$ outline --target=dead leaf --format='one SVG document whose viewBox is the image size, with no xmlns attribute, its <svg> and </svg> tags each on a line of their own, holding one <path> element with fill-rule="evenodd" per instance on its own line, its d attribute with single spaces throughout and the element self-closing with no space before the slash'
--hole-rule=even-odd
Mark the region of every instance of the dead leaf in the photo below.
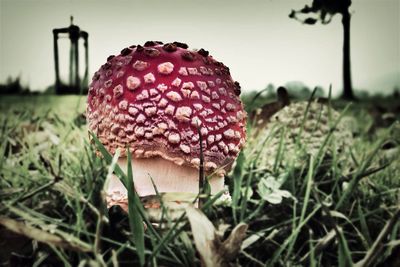
<svg viewBox="0 0 400 267">
<path fill-rule="evenodd" d="M 236 259 L 241 249 L 241 245 L 246 235 L 247 228 L 248 228 L 247 224 L 241 223 L 234 228 L 228 238 L 222 243 L 222 236 L 218 235 L 215 228 L 211 222 L 200 210 L 195 208 L 191 205 L 186 208 L 186 213 L 190 223 L 196 248 L 201 256 L 202 266 L 209 267 L 213 267 L 232 266 L 231 261 Z"/>
</svg>

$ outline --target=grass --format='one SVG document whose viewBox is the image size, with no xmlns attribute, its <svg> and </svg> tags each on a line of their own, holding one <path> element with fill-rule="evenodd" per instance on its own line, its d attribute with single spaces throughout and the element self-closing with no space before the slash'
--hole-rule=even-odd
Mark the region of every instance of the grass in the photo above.
<svg viewBox="0 0 400 267">
<path fill-rule="evenodd" d="M 82 115 L 85 109 L 85 97 L 36 96 L 32 97 L 5 97 L 0 100 L 0 259 L 0 265 L 23 266 L 87 266 L 200 266 L 200 254 L 193 240 L 195 236 L 185 216 L 165 230 L 159 230 L 151 225 L 135 192 L 129 191 L 129 217 L 117 210 L 108 211 L 104 205 L 101 189 L 108 173 L 115 172 L 129 189 L 133 187 L 134 170 L 128 169 L 126 176 L 92 135 L 90 139 Z M 400 183 L 399 122 L 384 128 L 373 128 L 374 120 L 367 113 L 370 103 L 355 103 L 342 114 L 344 118 L 351 118 L 356 135 L 351 146 L 344 153 L 327 156 L 325 147 L 334 146 L 337 141 L 328 134 L 316 157 L 310 157 L 300 167 L 285 163 L 283 135 L 273 167 L 263 165 L 264 148 L 269 144 L 270 136 L 255 137 L 249 127 L 249 139 L 227 179 L 233 203 L 228 206 L 212 205 L 218 197 L 209 197 L 203 200 L 202 211 L 217 229 L 228 228 L 219 238 L 225 240 L 235 227 L 244 223 L 248 225 L 245 240 L 233 262 L 243 266 L 395 266 L 399 264 L 400 234 Z M 343 111 L 347 103 L 333 102 L 337 109 Z M 96 155 L 96 148 L 102 152 L 103 158 Z M 143 220 L 147 227 L 144 231 Z"/>
</svg>

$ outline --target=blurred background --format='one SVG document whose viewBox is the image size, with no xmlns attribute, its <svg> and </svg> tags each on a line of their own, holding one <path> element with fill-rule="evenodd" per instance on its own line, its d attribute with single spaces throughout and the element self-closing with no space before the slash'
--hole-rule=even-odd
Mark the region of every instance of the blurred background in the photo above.
<svg viewBox="0 0 400 267">
<path fill-rule="evenodd" d="M 282 85 L 297 92 L 318 86 L 325 94 L 331 84 L 335 96 L 341 95 L 343 90 L 343 61 L 344 29 L 341 10 L 332 9 L 332 1 L 290 0 L 263 0 L 241 1 L 236 0 L 202 1 L 175 0 L 171 1 L 156 0 L 144 1 L 68 0 L 0 0 L 0 93 L 55 92 L 55 58 L 53 29 L 69 28 L 72 23 L 87 33 L 88 52 L 85 56 L 84 37 L 82 33 L 77 44 L 79 55 L 74 52 L 75 47 L 66 33 L 57 35 L 59 74 L 61 84 L 79 83 L 84 93 L 87 82 L 109 55 L 118 54 L 121 49 L 133 44 L 142 44 L 148 40 L 158 40 L 166 42 L 181 41 L 189 44 L 191 48 L 205 48 L 217 59 L 229 66 L 234 79 L 240 81 L 243 92 L 258 91 L 269 87 L 271 90 Z M 346 10 L 351 15 L 350 32 L 350 49 L 352 86 L 357 95 L 392 94 L 400 89 L 400 0 L 352 0 Z M 316 12 L 305 12 L 305 5 L 324 3 L 328 3 Z M 75 82 L 76 66 L 75 58 L 78 58 L 79 80 Z M 329 11 L 327 17 L 321 17 L 321 12 L 324 8 Z"/>
</svg>

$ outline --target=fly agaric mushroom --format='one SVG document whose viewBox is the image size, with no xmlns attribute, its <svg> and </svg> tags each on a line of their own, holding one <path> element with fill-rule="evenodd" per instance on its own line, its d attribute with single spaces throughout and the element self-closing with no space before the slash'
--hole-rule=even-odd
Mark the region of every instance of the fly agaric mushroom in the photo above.
<svg viewBox="0 0 400 267">
<path fill-rule="evenodd" d="M 245 124 L 246 115 L 239 97 L 240 93 L 239 83 L 234 81 L 230 75 L 229 68 L 217 61 L 204 50 L 189 50 L 187 45 L 179 42 L 163 44 L 159 42 L 146 42 L 144 46 L 136 45 L 123 49 L 118 56 L 109 56 L 107 61 L 95 74 L 89 88 L 87 114 L 90 129 L 110 153 L 114 154 L 118 148 L 124 156 L 128 146 L 132 154 L 132 165 L 136 191 L 140 197 L 156 194 L 151 178 L 159 192 L 180 192 L 199 193 L 200 135 L 201 135 L 205 174 L 212 176 L 209 180 L 212 195 L 224 189 L 224 174 L 228 171 L 244 144 L 246 135 Z M 127 197 L 126 190 L 115 176 L 109 183 L 106 189 L 108 206 L 116 204 L 127 210 Z M 126 157 L 120 157 L 118 164 L 126 171 L 127 162 Z"/>
</svg>

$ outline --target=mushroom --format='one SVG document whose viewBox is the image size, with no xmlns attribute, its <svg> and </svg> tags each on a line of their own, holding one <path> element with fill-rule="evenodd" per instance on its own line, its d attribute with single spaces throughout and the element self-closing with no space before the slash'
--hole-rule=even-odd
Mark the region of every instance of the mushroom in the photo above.
<svg viewBox="0 0 400 267">
<path fill-rule="evenodd" d="M 246 115 L 239 97 L 240 93 L 239 83 L 234 81 L 230 75 L 229 68 L 217 61 L 205 49 L 189 50 L 187 45 L 179 42 L 163 44 L 159 42 L 146 42 L 144 46 L 136 45 L 123 49 L 119 55 L 108 57 L 107 61 L 95 74 L 89 87 L 87 113 L 89 128 L 112 155 L 120 148 L 122 157 L 117 162 L 124 171 L 127 165 L 126 148 L 129 147 L 132 157 L 132 165 L 135 188 L 140 197 L 150 196 L 156 194 L 151 178 L 160 194 L 177 192 L 198 194 L 199 188 L 199 175 L 200 151 L 202 146 L 205 174 L 208 175 L 212 195 L 224 189 L 224 176 L 230 169 L 234 161 L 245 142 L 246 134 Z M 107 206 L 119 205 L 127 211 L 127 192 L 117 177 L 112 177 L 105 187 Z M 200 134 L 203 141 L 200 147 Z"/>
<path fill-rule="evenodd" d="M 267 122 L 263 128 L 258 129 L 259 135 L 254 139 L 256 143 L 261 143 L 265 144 L 260 154 L 260 165 L 265 166 L 270 170 L 274 169 L 276 164 L 275 160 L 279 160 L 277 167 L 281 170 L 286 169 L 289 167 L 300 168 L 306 164 L 310 156 L 316 157 L 323 146 L 325 150 L 325 156 L 331 157 L 336 156 L 340 162 L 348 156 L 345 152 L 353 143 L 351 128 L 352 121 L 346 122 L 346 118 L 340 118 L 340 113 L 319 99 L 315 99 L 310 102 L 302 101 L 292 103 L 275 112 L 264 118 Z M 334 145 L 329 143 L 323 144 L 329 136 L 335 139 Z"/>
</svg>

